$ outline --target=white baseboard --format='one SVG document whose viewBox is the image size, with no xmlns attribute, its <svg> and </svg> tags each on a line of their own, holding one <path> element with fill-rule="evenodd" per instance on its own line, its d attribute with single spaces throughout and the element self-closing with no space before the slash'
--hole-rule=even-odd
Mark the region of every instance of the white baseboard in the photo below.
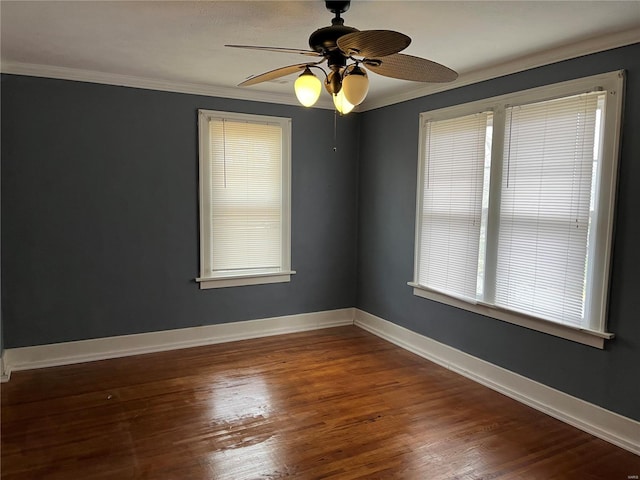
<svg viewBox="0 0 640 480">
<path fill-rule="evenodd" d="M 584 431 L 640 456 L 640 422 L 620 415 L 537 382 L 446 345 L 356 308 L 355 315 L 355 325 L 418 355 L 488 387 Z"/>
<path fill-rule="evenodd" d="M 170 350 L 304 331 L 353 324 L 354 314 L 353 308 L 301 314 L 188 328 L 119 336 L 44 345 L 8 349 L 3 352 L 4 377 L 9 378 L 11 372 L 16 371 L 86 362 Z"/>
<path fill-rule="evenodd" d="M 0 355 L 0 383 L 4 383 L 8 381 L 10 377 L 10 373 L 6 373 L 5 371 L 4 362 L 4 350 L 1 357 Z"/>
</svg>

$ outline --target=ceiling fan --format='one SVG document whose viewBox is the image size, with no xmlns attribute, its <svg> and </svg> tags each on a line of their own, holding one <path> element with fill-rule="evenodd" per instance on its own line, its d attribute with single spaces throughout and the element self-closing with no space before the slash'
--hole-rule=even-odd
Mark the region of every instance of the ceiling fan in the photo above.
<svg viewBox="0 0 640 480">
<path fill-rule="evenodd" d="M 335 15 L 331 22 L 331 26 L 320 28 L 313 32 L 309 38 L 310 50 L 288 48 L 242 45 L 224 45 L 228 47 L 250 49 L 272 52 L 295 54 L 322 58 L 319 60 L 291 65 L 253 76 L 242 82 L 237 86 L 250 86 L 302 71 L 294 86 L 297 98 L 305 106 L 311 106 L 318 100 L 321 90 L 321 81 L 311 72 L 312 68 L 321 70 L 325 76 L 324 83 L 326 90 L 331 94 L 337 110 L 343 114 L 347 113 L 364 100 L 368 91 L 369 83 L 366 69 L 387 77 L 422 82 L 449 82 L 455 80 L 458 75 L 455 71 L 438 63 L 422 58 L 399 53 L 410 44 L 411 38 L 399 32 L 388 30 L 361 30 L 345 25 L 341 15 L 350 8 L 350 0 L 346 1 L 325 1 L 326 8 Z M 327 62 L 329 73 L 318 65 Z"/>
</svg>

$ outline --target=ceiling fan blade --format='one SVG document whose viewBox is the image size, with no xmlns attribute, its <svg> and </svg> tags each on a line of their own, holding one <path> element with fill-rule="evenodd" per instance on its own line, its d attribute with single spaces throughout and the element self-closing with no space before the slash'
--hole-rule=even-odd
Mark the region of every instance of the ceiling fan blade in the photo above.
<svg viewBox="0 0 640 480">
<path fill-rule="evenodd" d="M 406 48 L 411 42 L 411 38 L 399 32 L 388 30 L 366 30 L 347 34 L 337 39 L 337 44 L 340 50 L 346 54 L 360 56 L 367 58 L 374 58 L 383 57 L 397 53 Z"/>
<path fill-rule="evenodd" d="M 439 83 L 450 82 L 456 79 L 459 75 L 455 71 L 438 63 L 422 58 L 404 54 L 394 54 L 378 59 L 366 59 L 362 62 L 372 71 L 381 75 L 393 78 L 422 82 Z"/>
<path fill-rule="evenodd" d="M 238 86 L 249 86 L 268 81 L 272 80 L 303 70 L 308 64 L 304 63 L 279 68 L 274 70 L 250 77 L 246 80 L 239 84 Z"/>
<path fill-rule="evenodd" d="M 277 47 L 258 46 L 242 45 L 223 45 L 227 47 L 257 50 L 262 51 L 266 51 L 279 53 L 283 53 L 298 54 L 312 56 L 322 56 L 322 54 L 311 50 L 306 50 L 289 48 Z"/>
</svg>

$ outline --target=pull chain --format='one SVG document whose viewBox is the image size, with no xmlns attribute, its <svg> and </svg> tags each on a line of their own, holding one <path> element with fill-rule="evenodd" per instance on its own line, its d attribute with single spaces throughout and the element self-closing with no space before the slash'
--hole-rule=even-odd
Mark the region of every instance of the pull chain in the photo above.
<svg viewBox="0 0 640 480">
<path fill-rule="evenodd" d="M 334 142 L 333 151 L 336 152 L 337 152 L 337 117 L 338 113 L 337 110 L 334 110 Z"/>
</svg>

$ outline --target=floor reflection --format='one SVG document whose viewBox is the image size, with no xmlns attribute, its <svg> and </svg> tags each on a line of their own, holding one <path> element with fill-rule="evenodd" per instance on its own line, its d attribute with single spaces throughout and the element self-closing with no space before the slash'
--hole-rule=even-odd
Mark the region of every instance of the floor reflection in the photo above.
<svg viewBox="0 0 640 480">
<path fill-rule="evenodd" d="M 209 410 L 210 420 L 217 432 L 210 452 L 204 460 L 212 478 L 228 479 L 249 478 L 262 478 L 266 479 L 277 478 L 283 473 L 279 471 L 280 450 L 276 433 L 269 417 L 275 412 L 268 383 L 259 375 L 244 375 L 232 375 L 216 378 L 209 401 Z"/>
<path fill-rule="evenodd" d="M 223 422 L 232 422 L 249 417 L 268 417 L 272 410 L 271 394 L 268 385 L 262 377 L 258 375 L 244 376 L 225 376 L 217 378 L 210 393 L 209 410 L 212 419 Z"/>
</svg>

